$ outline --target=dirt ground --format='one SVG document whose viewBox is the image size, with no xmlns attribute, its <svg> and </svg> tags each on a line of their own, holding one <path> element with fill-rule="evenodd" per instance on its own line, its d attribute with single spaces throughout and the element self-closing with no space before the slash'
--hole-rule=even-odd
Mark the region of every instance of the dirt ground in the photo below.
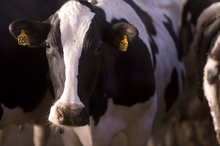
<svg viewBox="0 0 220 146">
<path fill-rule="evenodd" d="M 216 139 L 215 134 L 214 128 L 212 122 L 211 116 L 210 116 L 206 118 L 201 120 L 192 120 L 179 121 L 171 122 L 167 131 L 165 135 L 165 142 L 159 146 L 219 146 Z"/>
<path fill-rule="evenodd" d="M 4 144 L 1 146 L 34 146 L 32 138 L 33 138 L 33 130 L 32 126 L 26 124 L 22 132 L 19 128 L 15 126 L 9 126 L 7 129 L 7 136 L 6 136 Z M 49 139 L 46 146 L 64 146 L 62 140 L 60 136 L 60 134 L 56 133 L 55 135 L 55 133 L 51 131 L 50 134 Z"/>
<path fill-rule="evenodd" d="M 165 134 L 165 141 L 164 141 L 158 145 L 161 146 L 218 146 L 217 142 L 215 138 L 215 134 L 212 123 L 211 118 L 212 117 L 209 117 L 199 121 L 195 120 L 189 120 L 181 122 L 176 121 L 172 123 L 172 121 L 170 124 L 168 130 Z M 7 135 L 5 139 L 5 143 L 1 146 L 34 146 L 32 138 L 33 138 L 33 131 L 32 126 L 26 124 L 22 132 L 19 128 L 15 126 L 9 126 L 7 129 Z M 50 134 L 47 145 L 45 146 L 64 146 L 64 145 L 60 136 L 60 134 L 56 133 L 55 133 L 51 131 Z"/>
</svg>

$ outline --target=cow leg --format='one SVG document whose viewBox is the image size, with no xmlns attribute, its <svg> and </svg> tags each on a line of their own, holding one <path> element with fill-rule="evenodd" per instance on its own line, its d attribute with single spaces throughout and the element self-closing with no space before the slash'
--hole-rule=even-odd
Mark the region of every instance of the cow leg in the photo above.
<svg viewBox="0 0 220 146">
<path fill-rule="evenodd" d="M 3 127 L 0 131 L 0 146 L 2 146 L 4 143 L 7 133 L 7 127 Z"/>
<path fill-rule="evenodd" d="M 34 145 L 37 146 L 45 146 L 49 135 L 49 130 L 47 126 L 43 125 L 35 125 L 33 126 L 33 130 L 34 134 L 33 132 L 34 138 L 33 136 Z"/>
<path fill-rule="evenodd" d="M 128 139 L 127 135 L 123 132 L 120 133 L 114 137 L 111 143 L 111 146 L 127 146 L 128 144 Z"/>
<path fill-rule="evenodd" d="M 64 144 L 64 146 L 82 146 L 82 145 L 78 137 L 74 131 L 75 130 L 70 129 L 72 130 L 65 130 L 63 134 L 61 134 L 61 137 Z"/>
<path fill-rule="evenodd" d="M 126 132 L 128 136 L 128 146 L 136 146 L 134 145 L 142 146 L 146 146 L 147 144 L 148 138 L 150 134 L 151 126 L 153 125 L 146 124 L 145 126 L 147 127 L 138 127 L 138 125 L 130 127 L 128 128 L 130 129 L 126 130 Z"/>
<path fill-rule="evenodd" d="M 127 125 L 126 123 L 120 114 L 119 114 L 120 112 L 118 111 L 121 106 L 116 106 L 110 98 L 108 103 L 109 103 L 107 112 L 101 117 L 99 122 L 98 125 L 97 125 L 92 128 L 93 138 L 93 144 L 96 146 L 110 146 L 113 140 L 119 133 L 126 129 Z M 95 125 L 93 120 L 89 120 L 91 121 L 91 125 Z"/>
<path fill-rule="evenodd" d="M 35 115 L 34 120 L 33 130 L 34 138 L 33 136 L 34 145 L 37 146 L 45 146 L 49 135 L 49 125 L 47 124 L 47 120 L 44 118 L 46 117 L 50 107 L 51 107 L 52 96 L 49 90 L 50 89 L 48 89 L 45 94 L 43 99 L 39 105 L 36 109 L 33 114 Z"/>
<path fill-rule="evenodd" d="M 88 125 L 84 126 L 83 126 L 76 128 L 74 128 L 75 133 L 76 133 L 80 140 L 83 146 L 91 146 L 93 145 L 92 140 L 92 136 L 91 127 Z"/>
<path fill-rule="evenodd" d="M 146 146 L 149 138 L 150 138 L 151 133 L 153 124 L 156 111 L 155 106 L 157 105 L 153 104 L 151 105 L 149 105 L 149 109 L 145 112 L 143 116 L 139 118 L 134 122 L 130 125 L 128 129 L 126 129 L 125 133 L 127 134 L 128 138 L 128 146 L 132 146 L 136 145 L 141 146 Z"/>
<path fill-rule="evenodd" d="M 92 141 L 91 130 L 89 125 L 84 126 L 75 128 L 74 128 L 70 130 L 65 130 L 65 132 L 61 135 L 63 140 L 63 142 L 65 146 L 92 146 Z"/>
<path fill-rule="evenodd" d="M 114 120 L 114 118 L 109 117 L 109 121 L 112 121 L 113 125 L 109 124 L 106 125 L 103 123 L 99 125 L 103 125 L 101 126 L 95 127 L 95 131 L 92 133 L 94 133 L 93 138 L 93 144 L 96 146 L 116 146 L 120 145 L 117 143 L 123 143 L 124 146 L 124 142 L 121 141 L 120 136 L 118 139 L 117 136 L 120 132 L 121 130 L 122 132 L 122 127 L 120 127 L 116 125 L 113 124 L 116 123 L 120 123 L 122 122 L 118 120 Z M 113 139 L 115 138 L 115 140 L 113 143 Z M 127 123 L 123 124 L 126 125 L 126 124 Z"/>
<path fill-rule="evenodd" d="M 110 98 L 109 103 L 108 109 L 105 115 L 101 117 L 100 121 L 98 125 L 94 127 L 94 135 L 93 139 L 94 141 L 94 145 L 99 146 L 108 146 L 112 144 L 111 146 L 118 146 L 117 143 L 123 143 L 123 145 L 134 146 L 146 146 L 148 140 L 150 136 L 153 123 L 157 107 L 157 97 L 155 96 L 145 103 L 139 103 L 131 107 L 115 105 L 114 104 Z M 120 139 L 116 137 L 122 137 L 122 141 L 114 141 Z"/>
</svg>

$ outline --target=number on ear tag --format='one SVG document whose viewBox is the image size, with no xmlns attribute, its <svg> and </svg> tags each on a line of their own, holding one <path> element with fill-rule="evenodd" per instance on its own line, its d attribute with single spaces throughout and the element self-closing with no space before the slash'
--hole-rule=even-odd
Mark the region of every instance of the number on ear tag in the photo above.
<svg viewBox="0 0 220 146">
<path fill-rule="evenodd" d="M 30 40 L 29 36 L 25 34 L 25 30 L 23 29 L 22 28 L 21 33 L 17 38 L 18 40 L 18 44 L 21 45 L 25 46 L 30 44 Z"/>
<path fill-rule="evenodd" d="M 120 43 L 119 49 L 122 51 L 127 51 L 128 46 L 127 35 L 125 35 L 124 38 Z"/>
</svg>

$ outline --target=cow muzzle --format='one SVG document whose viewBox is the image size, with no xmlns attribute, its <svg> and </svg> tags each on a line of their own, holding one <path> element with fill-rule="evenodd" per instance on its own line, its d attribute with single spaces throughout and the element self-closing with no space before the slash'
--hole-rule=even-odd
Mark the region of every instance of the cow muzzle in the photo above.
<svg viewBox="0 0 220 146">
<path fill-rule="evenodd" d="M 73 104 L 64 104 L 60 105 L 56 104 L 55 105 L 51 107 L 49 118 L 49 121 L 57 125 L 69 126 L 73 126 L 74 127 L 87 125 L 89 122 L 89 117 L 84 106 L 83 108 L 81 105 Z"/>
</svg>

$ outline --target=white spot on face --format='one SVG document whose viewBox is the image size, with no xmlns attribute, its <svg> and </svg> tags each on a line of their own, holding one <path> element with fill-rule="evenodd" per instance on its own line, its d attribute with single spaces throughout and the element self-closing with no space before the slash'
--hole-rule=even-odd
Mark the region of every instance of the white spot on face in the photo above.
<svg viewBox="0 0 220 146">
<path fill-rule="evenodd" d="M 78 80 L 77 81 L 78 71 L 79 59 L 81 55 L 83 44 L 83 42 L 85 35 L 89 28 L 92 20 L 95 14 L 87 7 L 75 1 L 69 1 L 59 10 L 58 14 L 60 19 L 60 23 L 61 41 L 63 49 L 64 54 L 65 74 L 66 79 L 65 82 L 64 91 L 61 97 L 58 101 L 58 103 L 74 103 L 79 105 L 83 105 L 79 98 L 77 94 L 77 90 Z"/>
</svg>

